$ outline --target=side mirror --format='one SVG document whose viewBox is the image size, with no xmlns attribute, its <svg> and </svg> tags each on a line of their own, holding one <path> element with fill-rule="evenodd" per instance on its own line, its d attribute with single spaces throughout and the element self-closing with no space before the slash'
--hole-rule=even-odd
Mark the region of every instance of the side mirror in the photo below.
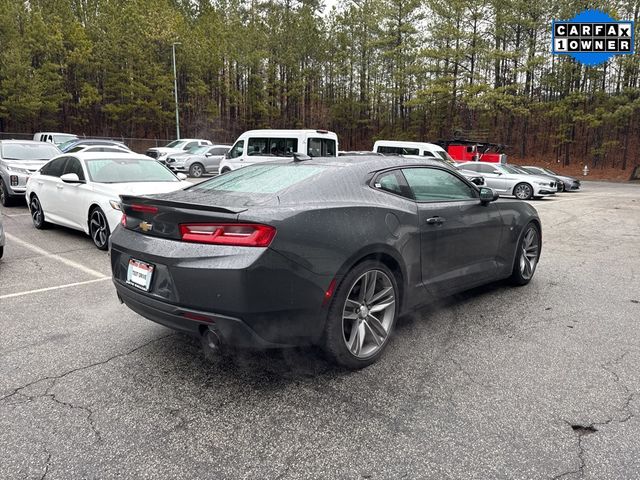
<svg viewBox="0 0 640 480">
<path fill-rule="evenodd" d="M 480 197 L 481 203 L 486 204 L 494 201 L 498 199 L 500 195 L 491 188 L 487 187 L 480 187 Z"/>
<path fill-rule="evenodd" d="M 182 173 L 177 173 L 176 175 L 179 180 L 183 181 L 187 179 L 189 177 L 186 174 Z"/>
<path fill-rule="evenodd" d="M 210 157 L 214 155 L 211 153 L 211 152 L 207 152 L 205 155 L 205 157 Z"/>
<path fill-rule="evenodd" d="M 66 173 L 68 174 L 63 174 L 60 178 L 63 182 L 71 184 L 77 184 L 84 183 L 84 181 L 80 180 L 77 174 L 75 173 Z"/>
</svg>

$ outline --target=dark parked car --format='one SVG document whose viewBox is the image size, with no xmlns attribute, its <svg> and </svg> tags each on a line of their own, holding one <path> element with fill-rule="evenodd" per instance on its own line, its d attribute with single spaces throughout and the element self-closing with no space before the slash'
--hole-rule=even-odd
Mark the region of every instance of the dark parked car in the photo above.
<svg viewBox="0 0 640 480">
<path fill-rule="evenodd" d="M 527 203 L 509 200 L 494 201 L 498 196 L 489 188 L 475 186 L 462 175 L 436 161 L 422 159 L 415 163 L 399 157 L 357 156 L 257 164 L 231 172 L 177 192 L 145 197 L 122 196 L 123 221 L 112 235 L 111 256 L 113 278 L 119 298 L 137 313 L 171 328 L 202 336 L 205 346 L 279 347 L 304 344 L 320 344 L 336 362 L 349 368 L 362 368 L 381 356 L 399 315 L 433 299 L 508 277 L 516 285 L 528 284 L 535 271 L 542 245 L 540 220 L 535 209 Z"/>
<path fill-rule="evenodd" d="M 580 189 L 581 183 L 577 178 L 558 174 L 552 170 L 547 168 L 531 166 L 524 166 L 523 168 L 528 171 L 534 174 L 538 174 L 547 175 L 556 178 L 561 185 L 560 191 L 574 191 Z"/>
</svg>

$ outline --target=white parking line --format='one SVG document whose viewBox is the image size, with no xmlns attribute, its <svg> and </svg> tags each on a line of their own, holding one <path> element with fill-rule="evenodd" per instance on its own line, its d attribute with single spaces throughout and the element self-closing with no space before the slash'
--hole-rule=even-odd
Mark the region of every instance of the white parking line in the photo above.
<svg viewBox="0 0 640 480">
<path fill-rule="evenodd" d="M 37 289 L 21 292 L 3 295 L 0 296 L 0 300 L 22 296 L 32 294 L 44 292 L 61 289 L 67 288 L 100 282 L 107 280 L 110 280 L 110 276 L 86 281 L 62 285 L 44 288 Z"/>
<path fill-rule="evenodd" d="M 63 257 L 57 254 L 51 253 L 41 248 L 26 242 L 6 232 L 6 238 L 11 241 L 16 243 L 44 257 L 55 259 L 69 266 L 101 279 L 110 278 L 102 273 L 87 267 L 83 265 Z"/>
<path fill-rule="evenodd" d="M 13 218 L 14 217 L 26 216 L 30 216 L 30 213 L 11 214 L 10 214 L 3 213 L 1 214 L 7 217 Z"/>
</svg>

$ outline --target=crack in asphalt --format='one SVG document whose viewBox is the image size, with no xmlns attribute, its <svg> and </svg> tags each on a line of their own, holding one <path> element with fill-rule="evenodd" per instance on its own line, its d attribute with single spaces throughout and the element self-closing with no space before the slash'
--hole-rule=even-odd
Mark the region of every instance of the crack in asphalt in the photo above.
<svg viewBox="0 0 640 480">
<path fill-rule="evenodd" d="M 584 448 L 582 444 L 582 439 L 585 435 L 585 433 L 577 433 L 577 440 L 578 454 L 579 464 L 578 469 L 564 472 L 558 475 L 554 476 L 552 480 L 558 480 L 568 476 L 578 474 L 580 479 L 584 477 L 584 470 L 586 466 L 586 462 L 584 458 Z M 590 429 L 594 428 L 593 423 L 583 428 Z M 570 426 L 573 430 L 573 425 L 569 422 L 565 422 Z"/>
<path fill-rule="evenodd" d="M 594 422 L 587 425 L 580 425 L 582 432 L 577 432 L 579 469 L 565 472 L 553 477 L 553 480 L 558 480 L 567 476 L 578 474 L 580 479 L 584 477 L 584 470 L 586 466 L 586 462 L 584 457 L 585 453 L 582 443 L 582 438 L 589 433 L 597 433 L 598 429 L 597 427 L 606 426 L 612 423 L 624 423 L 635 417 L 631 410 L 631 402 L 633 401 L 635 394 L 621 379 L 619 374 L 614 370 L 612 366 L 620 363 L 630 351 L 626 351 L 609 362 L 600 365 L 600 368 L 609 373 L 613 378 L 615 383 L 623 389 L 626 395 L 626 399 L 620 409 L 625 415 L 618 419 L 613 416 L 601 422 Z M 576 432 L 575 425 L 565 420 L 566 423 Z M 585 430 L 594 430 L 591 432 L 585 432 Z"/>
<path fill-rule="evenodd" d="M 17 395 L 21 395 L 31 399 L 33 399 L 47 395 L 47 393 L 40 395 L 33 396 L 25 395 L 19 392 L 25 389 L 44 381 L 53 380 L 52 386 L 47 389 L 47 392 L 54 386 L 57 381 L 70 375 L 77 372 L 86 370 L 103 365 L 119 358 L 125 357 L 134 353 L 153 343 L 177 335 L 173 333 L 149 341 L 124 353 L 118 354 L 101 361 L 95 363 L 72 369 L 59 375 L 43 377 L 15 388 L 12 392 L 0 398 L 0 402 L 2 402 Z"/>
<path fill-rule="evenodd" d="M 73 410 L 80 410 L 86 413 L 86 419 L 89 424 L 91 430 L 95 437 L 97 442 L 102 442 L 102 437 L 100 431 L 97 426 L 94 416 L 95 412 L 91 407 L 84 405 L 77 405 L 73 403 L 64 401 L 58 398 L 55 393 L 50 392 L 56 385 L 57 381 L 79 371 L 83 371 L 106 364 L 116 359 L 125 357 L 134 353 L 155 342 L 162 340 L 177 334 L 173 333 L 152 340 L 126 352 L 112 356 L 105 360 L 73 369 L 56 376 L 46 377 L 28 383 L 17 388 L 11 393 L 0 398 L 0 403 L 17 395 L 25 397 L 29 402 L 41 398 L 48 398 L 58 404 L 69 408 Z M 51 381 L 51 383 L 46 389 L 44 393 L 37 395 L 27 395 L 22 392 L 24 389 L 45 381 Z M 50 453 L 42 480 L 46 477 L 48 470 L 49 462 L 51 455 Z"/>
<path fill-rule="evenodd" d="M 48 455 L 48 456 L 45 463 L 44 470 L 44 471 L 41 477 L 40 476 L 40 480 L 45 480 L 49 470 L 51 458 L 52 458 L 52 454 L 50 453 L 45 449 L 45 451 Z"/>
</svg>

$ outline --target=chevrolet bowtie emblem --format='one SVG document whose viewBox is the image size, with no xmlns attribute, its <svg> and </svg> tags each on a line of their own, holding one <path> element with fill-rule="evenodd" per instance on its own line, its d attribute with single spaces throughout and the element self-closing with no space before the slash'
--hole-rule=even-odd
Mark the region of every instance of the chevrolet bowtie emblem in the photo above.
<svg viewBox="0 0 640 480">
<path fill-rule="evenodd" d="M 144 221 L 139 224 L 140 231 L 141 229 L 143 232 L 147 232 L 153 229 L 153 225 L 145 221 Z"/>
</svg>

